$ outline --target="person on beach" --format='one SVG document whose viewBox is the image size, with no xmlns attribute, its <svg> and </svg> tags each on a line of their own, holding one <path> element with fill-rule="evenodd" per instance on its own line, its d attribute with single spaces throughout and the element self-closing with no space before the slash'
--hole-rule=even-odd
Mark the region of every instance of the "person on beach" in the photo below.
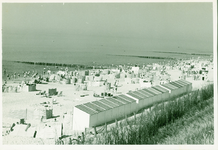
<svg viewBox="0 0 218 150">
<path fill-rule="evenodd" d="M 5 68 L 4 70 L 4 76 L 8 75 L 7 74 L 7 72 Z"/>
<path fill-rule="evenodd" d="M 7 74 L 7 79 L 10 80 L 10 76 L 11 75 Z"/>
</svg>

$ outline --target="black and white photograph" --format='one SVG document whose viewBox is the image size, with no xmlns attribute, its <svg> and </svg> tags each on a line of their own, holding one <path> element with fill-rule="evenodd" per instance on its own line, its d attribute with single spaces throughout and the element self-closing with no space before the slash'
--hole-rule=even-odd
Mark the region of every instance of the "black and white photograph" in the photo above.
<svg viewBox="0 0 218 150">
<path fill-rule="evenodd" d="M 167 145 L 204 145 L 213 146 L 215 142 L 215 127 L 217 119 L 216 107 L 217 103 L 217 55 L 217 42 L 214 38 L 217 33 L 214 26 L 218 23 L 214 19 L 217 15 L 214 10 L 217 1 L 169 1 L 114 2 L 87 2 L 8 2 L 1 2 L 2 16 L 2 139 L 2 145 L 66 145 L 141 145 L 145 146 L 152 145 L 156 146 Z"/>
</svg>

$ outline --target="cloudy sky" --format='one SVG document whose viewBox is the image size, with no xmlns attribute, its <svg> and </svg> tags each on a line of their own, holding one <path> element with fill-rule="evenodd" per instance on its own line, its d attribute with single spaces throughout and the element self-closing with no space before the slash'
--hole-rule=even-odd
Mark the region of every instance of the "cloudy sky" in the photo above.
<svg viewBox="0 0 218 150">
<path fill-rule="evenodd" d="M 23 45 L 30 46 L 30 44 L 39 44 L 49 46 L 48 42 L 46 40 L 42 40 L 42 36 L 45 35 L 56 36 L 56 40 L 60 37 L 59 41 L 63 41 L 62 46 L 66 45 L 71 46 L 70 43 L 63 40 L 64 36 L 68 35 L 73 39 L 79 36 L 89 37 L 93 39 L 101 41 L 101 37 L 109 37 L 108 41 L 104 41 L 103 43 L 111 44 L 111 40 L 122 40 L 122 38 L 139 39 L 139 40 L 143 46 L 143 41 L 145 42 L 144 46 L 157 48 L 162 46 L 169 47 L 179 47 L 177 46 L 184 47 L 199 48 L 212 51 L 213 27 L 212 3 L 130 3 L 91 3 L 93 4 L 86 3 L 82 4 L 70 3 L 33 3 L 29 4 L 13 3 L 3 3 L 2 8 L 3 47 L 6 47 L 10 45 Z M 34 40 L 30 40 L 34 35 Z"/>
</svg>

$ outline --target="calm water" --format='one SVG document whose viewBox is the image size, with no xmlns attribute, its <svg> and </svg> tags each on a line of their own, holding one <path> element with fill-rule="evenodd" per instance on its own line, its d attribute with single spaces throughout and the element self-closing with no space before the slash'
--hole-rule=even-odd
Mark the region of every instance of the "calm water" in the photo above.
<svg viewBox="0 0 218 150">
<path fill-rule="evenodd" d="M 142 63 L 153 62 L 153 60 L 141 59 L 133 57 L 129 57 L 113 56 L 114 55 L 127 55 L 150 56 L 173 57 L 185 57 L 185 55 L 182 56 L 177 54 L 159 53 L 154 53 L 154 51 L 168 52 L 169 51 L 173 52 L 212 53 L 211 44 L 209 43 L 204 43 L 200 42 L 197 44 L 193 42 L 181 41 L 177 41 L 157 40 L 147 39 L 133 36 L 131 37 L 122 37 L 104 36 L 88 35 L 56 34 L 50 34 L 46 35 L 40 34 L 30 34 L 3 34 L 3 60 L 35 61 L 44 62 L 64 63 L 77 64 L 89 64 L 95 62 L 102 64 L 109 64 L 138 63 Z"/>
<path fill-rule="evenodd" d="M 160 40 L 151 41 L 153 40 L 148 39 L 128 37 L 112 37 L 102 36 L 64 35 L 32 35 L 28 34 L 24 35 L 3 34 L 3 51 L 2 55 L 3 61 L 3 68 L 8 68 L 12 71 L 17 71 L 24 70 L 30 68 L 32 69 L 31 65 L 17 64 L 10 63 L 7 61 L 27 61 L 40 62 L 61 63 L 72 64 L 95 65 L 122 64 L 144 64 L 157 62 L 164 61 L 163 59 L 152 59 L 133 57 L 129 57 L 119 56 L 122 55 L 147 56 L 166 57 L 173 57 L 178 58 L 191 57 L 191 55 L 179 54 L 175 54 L 177 52 L 190 53 L 212 54 L 212 50 L 208 50 L 211 46 L 206 46 L 202 46 L 202 43 L 197 44 L 187 43 L 179 43 L 180 45 L 184 45 L 178 47 L 178 42 Z M 158 53 L 154 51 L 165 52 L 176 52 L 175 53 Z"/>
</svg>

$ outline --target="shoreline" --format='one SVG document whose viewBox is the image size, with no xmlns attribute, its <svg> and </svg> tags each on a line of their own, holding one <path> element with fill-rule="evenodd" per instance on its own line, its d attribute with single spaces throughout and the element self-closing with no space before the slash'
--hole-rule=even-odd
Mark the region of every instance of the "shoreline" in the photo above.
<svg viewBox="0 0 218 150">
<path fill-rule="evenodd" d="M 150 59 L 157 59 L 170 60 L 176 60 L 176 58 L 170 57 L 166 57 L 152 56 L 145 56 L 131 55 L 113 55 L 114 56 L 118 56 L 131 57 L 145 58 Z M 113 54 L 109 54 L 111 55 Z"/>
<path fill-rule="evenodd" d="M 152 52 L 159 53 L 163 53 L 176 54 L 180 54 L 189 55 L 193 55 L 206 56 L 210 56 L 214 54 L 207 54 L 193 53 L 187 53 L 183 52 L 185 53 L 181 52 L 164 52 L 158 51 L 154 51 Z"/>
</svg>

